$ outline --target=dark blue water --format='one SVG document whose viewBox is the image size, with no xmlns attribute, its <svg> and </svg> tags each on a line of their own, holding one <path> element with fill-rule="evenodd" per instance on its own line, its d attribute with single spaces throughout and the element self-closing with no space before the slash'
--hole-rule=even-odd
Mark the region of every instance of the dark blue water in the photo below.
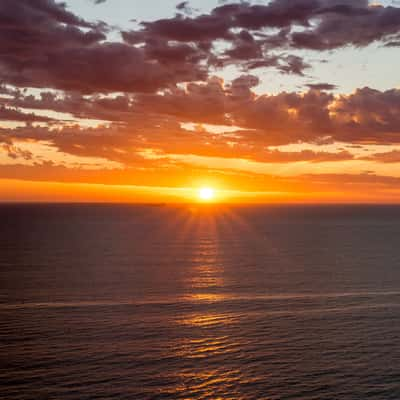
<svg viewBox="0 0 400 400">
<path fill-rule="evenodd" d="M 2 205 L 0 211 L 0 399 L 8 399 L 310 399 L 400 399 L 400 208 L 396 207 L 222 207 L 178 207 L 30 205 Z"/>
</svg>

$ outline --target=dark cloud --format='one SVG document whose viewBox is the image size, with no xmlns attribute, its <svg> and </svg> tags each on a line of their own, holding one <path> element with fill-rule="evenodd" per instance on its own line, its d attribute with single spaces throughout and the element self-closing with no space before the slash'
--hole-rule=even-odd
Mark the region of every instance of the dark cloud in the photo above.
<svg viewBox="0 0 400 400">
<path fill-rule="evenodd" d="M 238 27 L 255 30 L 267 27 L 280 28 L 286 27 L 296 23 L 302 25 L 308 25 L 308 21 L 312 13 L 316 8 L 319 2 L 312 0 L 299 0 L 295 2 L 288 0 L 275 0 L 266 5 L 252 5 L 248 2 L 244 2 L 239 4 L 228 4 L 218 7 L 213 10 L 212 14 L 219 17 L 229 19 L 232 27 Z"/>
<path fill-rule="evenodd" d="M 301 32 L 296 32 L 292 34 L 291 39 L 292 46 L 298 48 L 304 48 L 316 50 L 326 50 L 333 49 L 349 45 L 360 47 L 365 46 L 376 41 L 383 40 L 400 31 L 400 9 L 392 7 L 386 7 L 375 5 L 369 5 L 367 1 L 359 1 L 336 1 L 329 5 L 320 8 L 316 14 L 321 17 L 319 23 L 314 27 Z"/>
<path fill-rule="evenodd" d="M 297 55 L 286 53 L 290 47 L 326 50 L 348 45 L 363 46 L 380 39 L 390 46 L 396 46 L 399 30 L 400 9 L 394 7 L 372 6 L 362 0 L 289 0 L 275 0 L 265 5 L 253 5 L 247 2 L 220 5 L 207 14 L 192 17 L 179 14 L 172 18 L 142 23 L 142 29 L 121 33 L 125 43 L 107 41 L 107 26 L 103 23 L 88 22 L 68 11 L 63 3 L 57 3 L 53 0 L 27 1 L 3 0 L 0 5 L 0 81 L 21 87 L 52 88 L 89 93 L 102 92 L 154 92 L 180 83 L 207 79 L 210 67 L 221 67 L 233 64 L 247 70 L 264 67 L 273 67 L 284 73 L 296 74 L 302 76 L 310 65 Z M 229 43 L 228 49 L 221 51 L 216 43 L 219 39 Z M 185 2 L 177 5 L 181 10 L 188 6 Z M 272 49 L 285 51 L 282 53 L 271 53 Z M 274 33 L 268 28 L 279 28 Z"/>
<path fill-rule="evenodd" d="M 385 42 L 385 47 L 400 47 L 400 39 L 396 40 L 392 40 L 386 43 Z"/>
<path fill-rule="evenodd" d="M 146 48 L 154 48 L 154 42 L 165 47 L 170 46 L 170 42 L 189 44 L 199 55 L 198 61 L 208 61 L 208 66 L 219 67 L 234 64 L 246 70 L 264 67 L 273 67 L 284 73 L 303 75 L 305 70 L 311 66 L 296 54 L 272 54 L 270 50 L 309 49 L 320 51 L 330 50 L 350 45 L 357 47 L 366 46 L 376 41 L 382 41 L 388 46 L 396 46 L 398 41 L 395 35 L 400 33 L 400 8 L 371 5 L 366 0 L 274 0 L 265 5 L 254 5 L 249 2 L 228 3 L 215 8 L 209 13 L 193 17 L 179 14 L 171 18 L 142 23 L 142 29 L 122 33 L 124 40 L 133 45 L 142 45 Z M 221 53 L 215 45 L 216 41 L 224 41 L 231 45 Z M 187 5 L 185 1 L 177 6 L 183 10 Z M 157 55 L 151 54 L 157 59 Z"/>
<path fill-rule="evenodd" d="M 67 11 L 64 5 L 50 0 L 39 0 L 34 2 L 26 0 L 17 1 L 5 0 L 0 3 L 0 81 L 22 87 L 45 87 L 86 92 L 133 91 L 153 91 L 180 81 L 205 79 L 206 71 L 197 64 L 197 59 L 188 46 L 170 47 L 154 46 L 146 52 L 126 44 L 105 42 L 104 24 L 97 24 L 86 22 Z"/>
<path fill-rule="evenodd" d="M 48 117 L 35 115 L 34 113 L 28 113 L 22 112 L 16 109 L 10 108 L 4 106 L 0 106 L 0 120 L 7 121 L 18 121 L 30 123 L 33 122 L 49 122 L 54 120 Z"/>
<path fill-rule="evenodd" d="M 185 42 L 210 42 L 218 39 L 235 40 L 232 29 L 237 28 L 254 31 L 258 31 L 267 28 L 279 28 L 282 30 L 276 35 L 269 35 L 265 41 L 268 45 L 278 47 L 285 45 L 290 45 L 297 48 L 308 48 L 318 50 L 327 50 L 348 45 L 365 46 L 377 40 L 382 40 L 394 34 L 399 33 L 400 25 L 399 19 L 400 9 L 390 6 L 386 7 L 369 4 L 367 0 L 274 0 L 266 5 L 253 5 L 248 2 L 226 4 L 216 8 L 209 14 L 205 14 L 192 18 L 180 16 L 144 23 L 141 31 L 125 32 L 125 38 L 133 42 L 145 41 L 155 37 Z M 293 26 L 302 26 L 304 30 L 291 32 Z"/>
<path fill-rule="evenodd" d="M 304 70 L 311 68 L 311 65 L 305 62 L 301 57 L 293 55 L 288 55 L 290 56 L 283 57 L 283 63 L 281 63 L 278 67 L 278 68 L 281 72 L 294 74 L 302 76 L 304 75 Z"/>
<path fill-rule="evenodd" d="M 234 60 L 249 60 L 258 59 L 262 57 L 262 51 L 260 42 L 256 41 L 252 35 L 246 30 L 243 30 L 233 39 L 232 44 L 233 42 L 232 48 L 226 51 L 224 54 Z"/>
<path fill-rule="evenodd" d="M 179 64 L 175 72 L 169 65 L 154 64 L 147 62 L 142 51 L 120 43 L 105 43 L 93 45 L 87 48 L 66 48 L 59 52 L 55 49 L 47 53 L 45 57 L 31 62 L 26 61 L 23 66 L 19 61 L 11 60 L 6 60 L 3 71 L 3 77 L 8 82 L 21 87 L 46 87 L 67 90 L 73 90 L 87 93 L 121 91 L 132 92 L 136 91 L 141 92 L 152 91 L 174 84 L 178 78 L 184 80 L 200 80 L 207 76 L 205 72 L 195 68 L 189 64 Z"/>
<path fill-rule="evenodd" d="M 361 142 L 384 143 L 399 142 L 400 124 L 400 116 L 398 111 L 400 108 L 400 89 L 395 89 L 384 91 L 380 91 L 368 88 L 359 89 L 353 94 L 349 96 L 341 96 L 335 100 L 333 107 L 331 109 L 332 117 L 335 121 L 336 125 L 342 129 L 342 133 L 338 130 L 336 137 L 340 140 L 342 138 L 348 141 Z"/>
<path fill-rule="evenodd" d="M 192 10 L 191 9 L 188 1 L 184 1 L 178 4 L 177 3 L 176 9 L 183 12 L 187 13 L 191 13 Z"/>
<path fill-rule="evenodd" d="M 332 84 L 326 83 L 311 83 L 306 85 L 308 88 L 316 90 L 329 91 L 337 89 L 337 86 Z"/>
</svg>

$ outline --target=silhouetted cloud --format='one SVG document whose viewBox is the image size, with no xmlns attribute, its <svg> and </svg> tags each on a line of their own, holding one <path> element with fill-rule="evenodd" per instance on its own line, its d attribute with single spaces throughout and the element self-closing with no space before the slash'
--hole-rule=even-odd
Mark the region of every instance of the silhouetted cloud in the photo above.
<svg viewBox="0 0 400 400">
<path fill-rule="evenodd" d="M 125 43 L 107 41 L 105 24 L 88 22 L 68 11 L 64 5 L 51 0 L 40 0 L 36 2 L 4 0 L 0 5 L 0 47 L 2 51 L 0 62 L 2 81 L 21 87 L 45 87 L 89 93 L 118 91 L 127 92 L 153 92 L 181 82 L 199 81 L 207 78 L 210 66 L 219 67 L 235 64 L 246 70 L 263 67 L 273 67 L 284 73 L 303 75 L 305 70 L 310 67 L 309 63 L 297 55 L 284 53 L 272 54 L 269 50 L 286 50 L 290 48 L 307 48 L 321 51 L 349 45 L 364 46 L 377 40 L 386 40 L 387 45 L 396 45 L 393 36 L 399 33 L 400 23 L 400 10 L 394 7 L 372 6 L 361 0 L 299 0 L 295 2 L 286 0 L 275 0 L 266 5 L 252 5 L 246 2 L 227 4 L 217 7 L 209 13 L 193 17 L 178 15 L 171 18 L 142 23 L 142 29 L 121 33 Z M 230 48 L 221 52 L 214 44 L 218 39 L 230 43 Z M 278 32 L 265 34 L 265 28 L 278 28 Z M 302 26 L 303 30 L 291 29 L 295 26 Z M 180 3 L 179 8 L 187 7 L 187 3 Z"/>
<path fill-rule="evenodd" d="M 326 83 L 311 83 L 306 85 L 308 88 L 318 90 L 322 90 L 329 91 L 337 89 L 337 86 L 332 84 Z"/>
<path fill-rule="evenodd" d="M 326 50 L 347 45 L 364 46 L 377 40 L 383 40 L 394 34 L 399 33 L 400 25 L 399 19 L 400 11 L 397 7 L 372 5 L 366 0 L 274 0 L 266 5 L 253 5 L 248 2 L 225 4 L 214 9 L 210 13 L 191 18 L 178 15 L 172 18 L 143 23 L 142 31 L 127 32 L 125 37 L 135 42 L 148 40 L 154 37 L 185 42 L 207 42 L 219 39 L 233 40 L 235 36 L 232 32 L 233 28 L 239 28 L 255 31 L 267 28 L 275 28 L 282 29 L 276 36 L 281 39 L 275 42 L 276 46 L 289 45 L 294 47 Z M 291 31 L 286 29 L 296 26 L 303 26 L 303 31 Z M 270 35 L 265 43 L 272 44 L 274 35 Z"/>
<path fill-rule="evenodd" d="M 53 119 L 48 117 L 35 115 L 34 113 L 25 113 L 20 111 L 16 109 L 0 106 L 0 120 L 7 121 L 12 121 L 35 122 L 48 122 L 53 121 Z"/>
<path fill-rule="evenodd" d="M 50 0 L 41 0 L 34 2 L 23 0 L 17 2 L 10 0 L 3 0 L 0 5 L 0 48 L 3 54 L 0 61 L 1 81 L 21 87 L 45 87 L 86 92 L 133 91 L 153 91 L 179 81 L 203 79 L 207 73 L 189 59 L 192 55 L 187 47 L 175 49 L 171 55 L 171 49 L 159 49 L 160 60 L 156 63 L 148 59 L 144 51 L 123 43 L 105 42 L 104 24 L 87 22 L 67 11 L 64 5 Z M 168 62 L 175 57 L 181 57 L 177 63 Z"/>
</svg>

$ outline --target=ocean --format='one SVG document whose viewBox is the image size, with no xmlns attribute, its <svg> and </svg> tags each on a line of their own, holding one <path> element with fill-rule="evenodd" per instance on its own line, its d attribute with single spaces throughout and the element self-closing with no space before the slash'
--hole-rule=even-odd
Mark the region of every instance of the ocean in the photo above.
<svg viewBox="0 0 400 400">
<path fill-rule="evenodd" d="M 106 205 L 4 205 L 0 209 L 0 396 L 3 400 L 167 399 L 313 399 L 384 400 L 400 398 L 400 206 L 162 206 Z"/>
</svg>

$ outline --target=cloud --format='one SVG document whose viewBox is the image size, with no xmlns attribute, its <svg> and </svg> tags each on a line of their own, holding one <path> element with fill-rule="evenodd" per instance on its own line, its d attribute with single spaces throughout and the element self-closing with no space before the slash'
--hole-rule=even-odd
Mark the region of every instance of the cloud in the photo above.
<svg viewBox="0 0 400 400">
<path fill-rule="evenodd" d="M 48 122 L 53 121 L 53 119 L 48 117 L 35 115 L 34 113 L 28 113 L 20 112 L 19 110 L 5 107 L 4 106 L 0 106 L 0 120 L 7 121 L 20 121 L 29 123 L 34 122 Z"/>
<path fill-rule="evenodd" d="M 185 1 L 181 2 L 176 5 L 176 9 L 182 12 L 190 14 L 192 11 L 191 7 L 189 5 L 189 1 Z"/>
<path fill-rule="evenodd" d="M 259 68 L 275 68 L 283 73 L 303 75 L 305 70 L 311 66 L 297 54 L 286 54 L 288 49 L 292 51 L 303 49 L 322 51 L 335 49 L 347 46 L 362 47 L 381 40 L 387 46 L 396 46 L 397 42 L 396 36 L 400 31 L 400 8 L 371 5 L 366 0 L 274 0 L 265 5 L 254 5 L 249 2 L 228 3 L 215 8 L 209 13 L 193 16 L 178 14 L 173 17 L 142 23 L 142 28 L 138 30 L 121 32 L 125 42 L 135 46 L 139 45 L 156 60 L 163 60 L 150 51 L 155 45 L 170 49 L 171 53 L 182 44 L 189 46 L 198 54 L 197 62 L 208 63 L 208 67 L 224 67 L 231 64 L 241 66 L 244 71 Z M 227 50 L 220 51 L 219 42 L 225 42 L 228 46 Z M 178 4 L 179 9 L 186 9 L 187 2 Z"/>
<path fill-rule="evenodd" d="M 269 35 L 266 41 L 270 46 L 276 38 L 280 40 L 274 41 L 278 46 L 289 45 L 298 48 L 308 48 L 318 50 L 327 50 L 348 45 L 365 46 L 377 40 L 383 40 L 399 32 L 400 26 L 399 18 L 400 10 L 391 6 L 387 7 L 372 5 L 366 0 L 274 0 L 266 5 L 253 5 L 248 2 L 225 4 L 214 9 L 209 13 L 194 17 L 186 17 L 179 15 L 172 18 L 143 23 L 143 30 L 125 33 L 125 37 L 133 42 L 144 41 L 154 38 L 187 42 L 211 42 L 218 39 L 235 40 L 232 29 L 242 29 L 246 31 L 259 31 L 261 34 L 263 29 L 270 28 L 282 29 L 275 35 Z M 303 27 L 303 29 L 292 31 L 295 26 Z M 185 3 L 179 5 L 184 8 Z"/>
<path fill-rule="evenodd" d="M 197 63 L 197 59 L 188 46 L 182 46 L 178 48 L 152 48 L 154 55 L 146 54 L 144 50 L 123 43 L 113 42 L 106 42 L 105 28 L 104 24 L 87 22 L 66 10 L 65 6 L 50 0 L 40 0 L 36 2 L 25 0 L 17 1 L 5 0 L 0 3 L 0 47 L 2 54 L 0 61 L 0 79 L 4 82 L 21 87 L 38 87 L 80 91 L 85 93 L 119 91 L 138 92 L 154 91 L 181 81 L 205 79 L 206 73 Z M 154 63 L 154 57 L 159 57 L 158 61 Z M 194 62 L 191 61 L 191 56 L 195 58 Z M 179 59 L 178 63 L 173 61 Z"/>
<path fill-rule="evenodd" d="M 362 158 L 363 160 L 372 161 L 383 163 L 400 163 L 400 151 L 398 150 L 391 150 L 393 151 L 376 153 Z"/>
<path fill-rule="evenodd" d="M 177 5 L 178 13 L 173 17 L 142 23 L 136 30 L 122 32 L 119 40 L 111 39 L 108 26 L 100 22 L 89 22 L 70 12 L 63 3 L 47 0 L 2 0 L 0 7 L 0 120 L 25 122 L 17 128 L 0 128 L 0 140 L 3 152 L 14 160 L 36 161 L 19 147 L 19 142 L 45 143 L 60 155 L 103 159 L 117 163 L 127 171 L 120 179 L 124 181 L 135 172 L 142 175 L 136 182 L 144 182 L 149 174 L 156 183 L 168 178 L 167 168 L 173 168 L 182 183 L 185 169 L 195 174 L 206 173 L 190 165 L 190 156 L 216 158 L 229 161 L 237 159 L 270 164 L 308 163 L 319 164 L 346 161 L 393 163 L 400 159 L 397 150 L 360 157 L 347 150 L 315 149 L 315 145 L 339 142 L 353 145 L 400 143 L 400 89 L 381 91 L 365 87 L 346 95 L 336 94 L 336 86 L 326 82 L 306 83 L 304 92 L 260 93 L 260 78 L 255 71 L 260 68 L 275 68 L 279 80 L 282 74 L 293 74 L 303 78 L 311 67 L 308 53 L 296 51 L 301 48 L 321 52 L 347 46 L 360 47 L 376 42 L 394 47 L 399 39 L 400 19 L 399 8 L 374 6 L 363 0 L 274 0 L 265 4 L 227 2 L 200 16 L 190 12 L 187 1 Z M 61 172 L 71 180 L 83 171 L 65 171 L 44 163 L 33 170 L 17 168 L 19 174 L 45 177 L 46 167 L 51 177 Z M 217 76 L 222 68 L 233 67 L 240 75 L 227 82 Z M 312 149 L 293 151 L 276 150 L 271 146 L 313 144 Z M 85 119 L 101 121 L 99 126 L 87 128 L 80 124 Z M 195 130 L 185 129 L 185 122 L 196 126 Z M 52 117 L 42 116 L 43 111 L 50 111 Z M 207 124 L 219 128 L 214 131 L 207 128 Z M 372 178 L 362 176 L 364 183 Z"/>
<path fill-rule="evenodd" d="M 215 8 L 209 13 L 192 17 L 179 14 L 171 18 L 142 23 L 142 27 L 138 30 L 121 32 L 124 42 L 107 41 L 108 26 L 100 22 L 89 22 L 71 13 L 63 3 L 57 3 L 53 0 L 21 1 L 5 0 L 0 3 L 0 79 L 5 83 L 21 87 L 49 88 L 86 93 L 128 92 L 132 93 L 153 92 L 185 82 L 203 81 L 207 79 L 211 68 L 221 68 L 232 64 L 245 70 L 260 68 L 275 68 L 282 73 L 304 75 L 310 64 L 298 55 L 287 53 L 288 49 L 306 48 L 321 51 L 346 46 L 364 46 L 378 40 L 394 46 L 400 27 L 400 9 L 394 7 L 372 6 L 366 1 L 328 0 L 275 0 L 266 5 L 253 5 L 246 2 L 225 4 Z M 217 41 L 224 41 L 229 46 L 223 51 Z M 185 2 L 178 5 L 182 10 L 188 6 Z"/>
<path fill-rule="evenodd" d="M 45 91 L 38 98 L 31 95 L 24 96 L 20 93 L 6 101 L 6 110 L 25 109 L 51 110 L 71 114 L 76 118 L 88 118 L 113 123 L 111 128 L 104 127 L 88 135 L 77 128 L 69 128 L 57 133 L 58 139 L 73 129 L 78 132 L 75 144 L 94 135 L 93 142 L 107 137 L 111 158 L 116 148 L 120 152 L 129 148 L 152 148 L 170 152 L 176 151 L 202 155 L 229 156 L 234 153 L 239 157 L 251 158 L 267 152 L 268 146 L 298 143 L 313 143 L 340 142 L 352 144 L 389 144 L 400 143 L 400 119 L 398 112 L 400 105 L 400 90 L 379 91 L 368 88 L 360 89 L 349 95 L 334 95 L 322 90 L 313 88 L 304 93 L 286 92 L 273 95 L 257 95 L 253 90 L 259 83 L 259 77 L 252 75 L 243 75 L 228 84 L 214 76 L 206 82 L 191 83 L 181 88 L 172 88 L 161 93 L 145 93 L 132 96 L 126 94 L 113 97 L 93 96 L 89 97 L 76 94 L 58 96 Z M 181 123 L 207 124 L 233 127 L 233 132 L 210 133 L 205 130 L 190 132 L 181 128 Z M 24 129 L 14 130 L 19 136 L 31 132 L 33 138 L 44 131 Z M 25 114 L 18 116 L 19 120 L 35 119 Z"/>
<path fill-rule="evenodd" d="M 23 150 L 20 148 L 16 146 L 7 143 L 3 143 L 1 144 L 0 145 L 0 149 L 6 152 L 7 156 L 12 159 L 16 160 L 21 158 L 25 160 L 31 160 L 33 157 L 33 153 L 27 150 Z"/>
<path fill-rule="evenodd" d="M 311 84 L 307 84 L 306 86 L 311 89 L 318 90 L 329 91 L 337 89 L 337 86 L 332 84 L 326 83 L 309 83 Z"/>
<path fill-rule="evenodd" d="M 362 47 L 374 42 L 389 39 L 391 35 L 399 33 L 400 27 L 400 9 L 392 7 L 385 7 L 377 5 L 369 5 L 367 0 L 360 0 L 356 1 L 336 1 L 327 4 L 316 11 L 315 15 L 320 17 L 320 22 L 314 27 L 301 32 L 296 32 L 291 35 L 291 45 L 296 48 L 303 48 L 315 50 L 328 50 L 350 45 L 358 47 Z"/>
<path fill-rule="evenodd" d="M 352 95 L 338 97 L 333 103 L 330 108 L 331 117 L 335 122 L 337 129 L 336 137 L 339 141 L 343 138 L 348 141 L 356 142 L 387 143 L 395 143 L 399 142 L 400 136 L 400 116 L 398 112 L 400 105 L 400 89 L 394 89 L 383 91 L 374 90 L 366 87 L 358 90 Z"/>
</svg>

